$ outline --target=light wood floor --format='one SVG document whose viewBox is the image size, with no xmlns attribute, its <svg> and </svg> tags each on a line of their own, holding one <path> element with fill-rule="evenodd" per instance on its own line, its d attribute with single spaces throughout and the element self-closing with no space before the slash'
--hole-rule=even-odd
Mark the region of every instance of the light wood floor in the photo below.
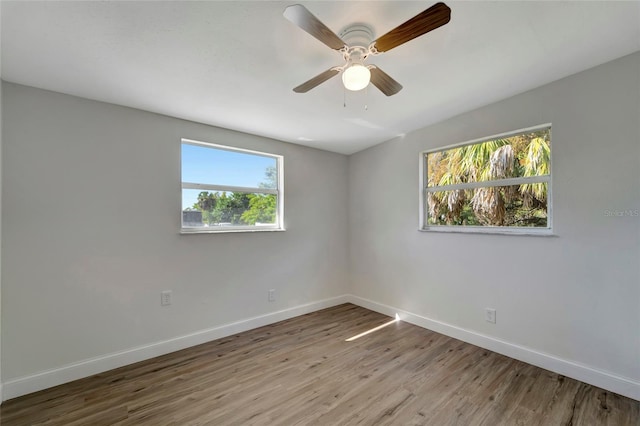
<svg viewBox="0 0 640 426">
<path fill-rule="evenodd" d="M 398 322 L 350 342 L 346 339 L 389 321 L 387 317 L 349 303 L 250 331 L 5 402 L 0 408 L 2 425 L 279 425 L 572 425 L 640 425 L 640 402 L 561 376 L 406 323 Z"/>
</svg>

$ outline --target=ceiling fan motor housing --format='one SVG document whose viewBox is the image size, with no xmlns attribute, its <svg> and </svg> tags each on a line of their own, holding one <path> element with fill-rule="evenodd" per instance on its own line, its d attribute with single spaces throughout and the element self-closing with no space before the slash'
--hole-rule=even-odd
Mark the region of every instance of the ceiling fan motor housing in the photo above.
<svg viewBox="0 0 640 426">
<path fill-rule="evenodd" d="M 340 32 L 340 37 L 349 47 L 355 46 L 359 46 L 367 48 L 373 40 L 373 33 L 372 29 L 368 26 L 364 24 L 354 24 L 350 25 Z"/>
<path fill-rule="evenodd" d="M 374 65 L 365 66 L 364 62 L 368 56 L 381 54 L 442 26 L 448 23 L 450 19 L 451 11 L 448 6 L 441 2 L 434 5 L 374 40 L 371 27 L 360 23 L 351 25 L 342 30 L 339 36 L 334 33 L 323 23 L 301 4 L 296 4 L 286 7 L 283 14 L 287 19 L 332 49 L 341 53 L 346 63 L 341 66 L 333 67 L 325 71 L 293 89 L 297 93 L 304 93 L 342 72 L 344 87 L 350 90 L 360 90 L 367 86 L 370 82 L 387 96 L 394 95 L 402 89 L 402 85 Z"/>
<path fill-rule="evenodd" d="M 345 43 L 345 47 L 342 52 L 346 63 L 346 67 L 352 64 L 363 64 L 364 60 L 370 55 L 369 45 L 373 39 L 373 32 L 369 26 L 362 24 L 352 24 L 340 32 L 340 37 Z"/>
</svg>

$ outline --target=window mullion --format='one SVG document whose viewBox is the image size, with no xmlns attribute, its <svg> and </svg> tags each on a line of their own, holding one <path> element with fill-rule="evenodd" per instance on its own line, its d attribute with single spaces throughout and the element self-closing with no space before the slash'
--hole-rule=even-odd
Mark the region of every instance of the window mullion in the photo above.
<svg viewBox="0 0 640 426">
<path fill-rule="evenodd" d="M 464 190 L 482 188 L 501 186 L 507 186 L 537 183 L 544 183 L 550 181 L 550 175 L 543 175 L 539 176 L 523 177 L 476 182 L 470 182 L 441 186 L 426 187 L 425 192 L 436 192 L 445 191 Z"/>
<path fill-rule="evenodd" d="M 226 185 L 204 184 L 188 182 L 182 182 L 182 189 L 196 189 L 212 191 L 231 192 L 253 193 L 266 194 L 279 194 L 277 189 L 264 188 L 231 186 Z"/>
</svg>

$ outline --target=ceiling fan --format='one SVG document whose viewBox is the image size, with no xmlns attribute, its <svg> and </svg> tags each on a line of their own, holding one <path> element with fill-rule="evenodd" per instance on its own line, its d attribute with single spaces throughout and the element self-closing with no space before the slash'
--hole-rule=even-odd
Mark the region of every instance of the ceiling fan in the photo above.
<svg viewBox="0 0 640 426">
<path fill-rule="evenodd" d="M 333 67 L 321 73 L 293 89 L 297 93 L 305 93 L 338 74 L 342 71 L 342 78 L 345 89 L 355 91 L 364 89 L 370 82 L 387 96 L 394 95 L 402 89 L 402 85 L 376 66 L 372 64 L 364 65 L 365 60 L 371 55 L 379 55 L 444 25 L 450 21 L 451 10 L 448 6 L 441 2 L 432 6 L 373 41 L 371 41 L 373 33 L 368 26 L 360 24 L 353 25 L 341 32 L 341 37 L 335 34 L 306 8 L 299 4 L 288 6 L 283 12 L 284 17 L 329 47 L 341 53 L 345 61 L 344 65 Z"/>
</svg>

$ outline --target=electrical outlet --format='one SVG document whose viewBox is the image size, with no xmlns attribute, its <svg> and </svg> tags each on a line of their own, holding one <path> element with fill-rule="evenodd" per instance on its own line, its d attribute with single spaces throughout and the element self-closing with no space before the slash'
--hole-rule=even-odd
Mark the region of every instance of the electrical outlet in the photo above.
<svg viewBox="0 0 640 426">
<path fill-rule="evenodd" d="M 492 308 L 486 308 L 485 311 L 485 320 L 488 322 L 496 324 L 496 310 Z"/>
<path fill-rule="evenodd" d="M 166 306 L 171 305 L 172 301 L 172 291 L 170 290 L 166 290 L 161 292 L 161 306 Z"/>
<path fill-rule="evenodd" d="M 276 298 L 275 291 L 275 289 L 269 289 L 268 292 L 268 301 L 270 302 L 274 302 Z"/>
</svg>

